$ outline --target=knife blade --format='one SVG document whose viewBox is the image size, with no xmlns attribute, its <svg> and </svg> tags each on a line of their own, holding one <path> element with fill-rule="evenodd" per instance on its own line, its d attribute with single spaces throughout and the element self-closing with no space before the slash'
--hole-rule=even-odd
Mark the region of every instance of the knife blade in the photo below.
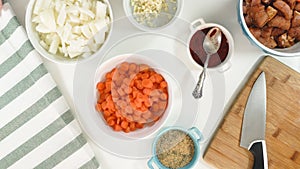
<svg viewBox="0 0 300 169">
<path fill-rule="evenodd" d="M 240 146 L 245 148 L 249 150 L 254 156 L 254 160 L 253 169 L 268 169 L 268 163 L 266 146 L 265 139 L 266 114 L 266 85 L 265 74 L 266 73 L 262 72 L 254 83 L 247 101 L 244 113 L 242 128 L 241 138 L 240 142 Z"/>
</svg>

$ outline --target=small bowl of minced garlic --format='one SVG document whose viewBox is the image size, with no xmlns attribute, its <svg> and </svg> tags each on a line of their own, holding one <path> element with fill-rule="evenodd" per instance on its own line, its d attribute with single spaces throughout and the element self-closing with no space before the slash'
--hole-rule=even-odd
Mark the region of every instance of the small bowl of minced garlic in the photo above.
<svg viewBox="0 0 300 169">
<path fill-rule="evenodd" d="M 131 23 L 139 29 L 145 31 L 153 31 L 160 30 L 172 24 L 174 21 L 179 15 L 181 11 L 182 7 L 182 1 L 180 0 L 123 0 L 123 7 L 126 14 Z"/>
</svg>

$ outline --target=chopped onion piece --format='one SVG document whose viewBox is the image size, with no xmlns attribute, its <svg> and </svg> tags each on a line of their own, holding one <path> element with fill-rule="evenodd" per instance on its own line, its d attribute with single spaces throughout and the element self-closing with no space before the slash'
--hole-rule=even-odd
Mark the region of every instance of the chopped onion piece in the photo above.
<svg viewBox="0 0 300 169">
<path fill-rule="evenodd" d="M 110 25 L 110 16 L 107 10 L 107 4 L 106 4 L 100 0 L 36 0 L 32 15 L 32 22 L 39 36 L 41 46 L 50 53 L 70 58 L 80 57 L 88 57 L 100 48 L 106 39 Z"/>
<path fill-rule="evenodd" d="M 57 23 L 59 26 L 63 26 L 65 22 L 67 16 L 66 9 L 65 11 L 66 4 L 62 4 L 62 6 L 60 10 L 59 14 L 57 18 Z"/>
</svg>

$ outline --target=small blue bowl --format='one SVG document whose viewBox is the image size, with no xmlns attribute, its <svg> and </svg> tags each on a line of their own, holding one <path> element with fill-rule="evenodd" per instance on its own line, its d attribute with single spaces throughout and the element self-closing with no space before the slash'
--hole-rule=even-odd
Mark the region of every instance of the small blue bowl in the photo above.
<svg viewBox="0 0 300 169">
<path fill-rule="evenodd" d="M 189 169 L 195 165 L 198 161 L 200 154 L 200 148 L 199 144 L 203 139 L 202 133 L 195 127 L 188 129 L 187 130 L 180 127 L 168 127 L 159 132 L 154 141 L 152 149 L 153 155 L 153 157 L 149 160 L 147 164 L 150 169 L 154 169 L 154 163 L 158 168 L 163 169 L 169 169 L 169 168 L 163 165 L 159 160 L 156 154 L 156 146 L 157 142 L 162 135 L 171 130 L 177 130 L 181 131 L 185 133 L 191 138 L 194 143 L 194 154 L 193 158 L 189 164 L 179 169 Z"/>
<path fill-rule="evenodd" d="M 268 54 L 285 57 L 293 57 L 300 56 L 300 42 L 299 42 L 292 46 L 291 47 L 282 49 L 278 48 L 272 49 L 267 47 L 258 41 L 252 34 L 248 28 L 248 27 L 245 21 L 243 13 L 243 0 L 239 0 L 237 7 L 237 14 L 238 22 L 240 25 L 244 34 L 249 40 L 251 43 L 258 47 L 263 51 Z"/>
</svg>

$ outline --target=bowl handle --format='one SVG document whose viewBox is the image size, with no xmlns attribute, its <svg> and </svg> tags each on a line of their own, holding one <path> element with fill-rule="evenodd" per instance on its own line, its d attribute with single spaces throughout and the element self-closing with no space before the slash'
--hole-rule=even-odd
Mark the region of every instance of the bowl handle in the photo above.
<svg viewBox="0 0 300 169">
<path fill-rule="evenodd" d="M 198 26 L 205 24 L 205 22 L 203 18 L 200 18 L 194 21 L 190 24 L 190 29 L 191 31 L 195 30 Z"/>
<path fill-rule="evenodd" d="M 154 169 L 153 165 L 155 162 L 154 163 L 154 158 L 152 157 L 147 163 L 147 164 L 150 169 Z"/>
<path fill-rule="evenodd" d="M 189 133 L 195 138 L 196 138 L 197 142 L 199 143 L 201 143 L 199 142 L 203 140 L 203 136 L 199 129 L 195 127 L 191 127 L 193 128 L 188 129 Z"/>
</svg>

